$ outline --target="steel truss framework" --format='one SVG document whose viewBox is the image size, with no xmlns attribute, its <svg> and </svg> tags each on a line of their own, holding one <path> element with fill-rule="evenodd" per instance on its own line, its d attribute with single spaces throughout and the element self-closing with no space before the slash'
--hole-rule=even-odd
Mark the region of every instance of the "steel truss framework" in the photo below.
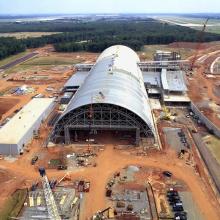
<svg viewBox="0 0 220 220">
<path fill-rule="evenodd" d="M 136 144 L 138 144 L 141 137 L 148 137 L 153 135 L 151 128 L 137 115 L 129 110 L 122 107 L 110 104 L 98 103 L 94 104 L 82 106 L 69 112 L 65 115 L 59 119 L 59 120 L 55 125 L 51 138 L 53 142 L 65 142 L 65 144 L 71 143 L 70 132 L 81 130 L 121 130 L 123 131 L 132 130 L 136 132 Z"/>
</svg>

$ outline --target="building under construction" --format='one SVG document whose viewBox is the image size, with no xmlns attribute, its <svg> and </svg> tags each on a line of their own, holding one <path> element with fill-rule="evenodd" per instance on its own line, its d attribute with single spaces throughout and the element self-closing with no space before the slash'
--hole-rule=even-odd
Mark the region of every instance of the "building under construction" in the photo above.
<svg viewBox="0 0 220 220">
<path fill-rule="evenodd" d="M 95 133 L 105 130 L 118 133 L 133 136 L 137 145 L 139 143 L 140 137 L 154 137 L 155 131 L 153 120 L 150 107 L 147 93 L 145 87 L 142 73 L 138 64 L 140 62 L 139 58 L 135 52 L 129 48 L 124 46 L 112 46 L 104 51 L 99 57 L 85 78 L 79 89 L 69 103 L 66 109 L 57 122 L 54 127 L 51 138 L 55 142 L 59 142 L 67 144 L 77 140 L 80 135 L 84 136 L 92 131 Z M 72 83 L 69 87 L 76 88 Z"/>
</svg>

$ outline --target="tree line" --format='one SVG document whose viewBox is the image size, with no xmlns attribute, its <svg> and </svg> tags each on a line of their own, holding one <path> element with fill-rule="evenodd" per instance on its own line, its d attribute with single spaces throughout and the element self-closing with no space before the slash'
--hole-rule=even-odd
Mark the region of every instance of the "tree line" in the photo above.
<svg viewBox="0 0 220 220">
<path fill-rule="evenodd" d="M 67 22 L 60 21 L 25 23 L 21 23 L 10 25 L 6 23 L 0 25 L 0 31 L 8 32 L 25 31 L 44 31 L 49 32 L 54 31 L 63 33 L 56 34 L 34 38 L 20 39 L 20 40 L 13 38 L 0 38 L 0 42 L 3 41 L 0 45 L 0 50 L 1 51 L 0 59 L 12 54 L 23 51 L 26 48 L 35 48 L 43 46 L 47 44 L 53 44 L 56 51 L 61 52 L 90 51 L 88 52 L 100 52 L 111 45 L 120 44 L 128 46 L 137 51 L 140 50 L 143 45 L 154 44 L 165 44 L 182 41 L 187 42 L 197 42 L 200 38 L 198 37 L 200 33 L 199 31 L 186 27 L 161 23 L 152 19 L 146 19 L 144 20 L 130 20 L 122 21 L 124 20 L 110 21 L 103 20 L 88 22 L 75 22 L 71 21 Z M 205 32 L 201 41 L 207 42 L 220 40 L 220 35 L 211 33 L 207 33 Z"/>
<path fill-rule="evenodd" d="M 22 43 L 18 40 L 14 38 L 9 38 L 1 37 L 0 40 L 0 60 L 5 58 L 11 55 L 12 55 L 22 52 L 26 50 L 26 48 L 25 44 Z"/>
</svg>

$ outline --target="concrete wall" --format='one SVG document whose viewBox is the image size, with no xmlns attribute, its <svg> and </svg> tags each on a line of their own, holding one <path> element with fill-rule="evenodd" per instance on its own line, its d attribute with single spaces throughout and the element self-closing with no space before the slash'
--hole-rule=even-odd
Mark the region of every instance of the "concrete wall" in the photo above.
<svg viewBox="0 0 220 220">
<path fill-rule="evenodd" d="M 18 145 L 18 150 L 20 153 L 23 149 L 23 146 L 25 146 L 29 143 L 30 143 L 33 138 L 34 131 L 37 131 L 41 125 L 42 123 L 47 117 L 53 109 L 54 105 L 54 103 L 53 103 L 45 110 L 46 111 L 42 113 L 44 114 L 41 114 L 29 131 L 25 134 L 24 135 L 22 139 L 20 141 Z"/>
<path fill-rule="evenodd" d="M 19 154 L 19 150 L 18 152 L 19 146 L 16 144 L 0 144 L 0 154 L 5 155 L 15 155 Z"/>
<path fill-rule="evenodd" d="M 210 185 L 213 189 L 216 195 L 218 200 L 220 201 L 220 174 L 219 169 L 220 171 L 220 165 L 214 157 L 203 141 L 201 135 L 198 133 L 192 133 L 192 136 L 196 144 L 202 158 L 205 163 L 210 175 L 212 179 L 208 180 L 210 181 Z M 215 187 L 213 187 L 213 182 L 214 184 Z"/>
<path fill-rule="evenodd" d="M 192 101 L 190 106 L 191 108 L 191 109 L 199 118 L 205 125 L 209 130 L 213 130 L 213 132 L 219 139 L 220 137 L 220 129 L 209 120 L 199 109 Z"/>
</svg>

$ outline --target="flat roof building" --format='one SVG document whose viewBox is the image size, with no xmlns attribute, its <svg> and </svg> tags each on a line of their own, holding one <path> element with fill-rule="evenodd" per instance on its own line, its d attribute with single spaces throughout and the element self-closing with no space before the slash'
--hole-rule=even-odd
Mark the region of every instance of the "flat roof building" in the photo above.
<svg viewBox="0 0 220 220">
<path fill-rule="evenodd" d="M 7 155 L 16 155 L 22 152 L 26 144 L 29 143 L 39 128 L 43 120 L 46 118 L 53 108 L 54 104 L 54 99 L 50 98 L 33 98 L 30 102 L 23 107 L 11 120 L 0 129 L 0 154 Z"/>
</svg>

